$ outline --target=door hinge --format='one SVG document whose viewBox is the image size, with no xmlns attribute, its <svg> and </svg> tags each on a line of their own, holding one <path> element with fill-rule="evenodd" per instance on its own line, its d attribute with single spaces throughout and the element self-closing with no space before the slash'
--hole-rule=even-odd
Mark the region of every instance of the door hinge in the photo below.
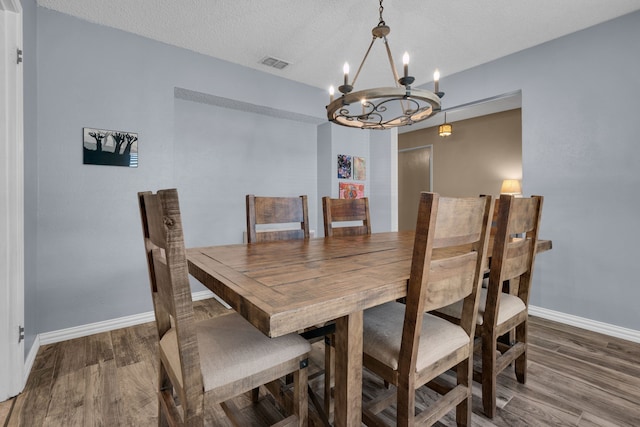
<svg viewBox="0 0 640 427">
<path fill-rule="evenodd" d="M 21 49 L 17 49 L 17 64 L 19 64 L 23 62 L 23 51 Z"/>
<path fill-rule="evenodd" d="M 25 336 L 25 330 L 23 326 L 19 326 L 19 336 L 18 343 L 22 342 L 24 340 Z"/>
</svg>

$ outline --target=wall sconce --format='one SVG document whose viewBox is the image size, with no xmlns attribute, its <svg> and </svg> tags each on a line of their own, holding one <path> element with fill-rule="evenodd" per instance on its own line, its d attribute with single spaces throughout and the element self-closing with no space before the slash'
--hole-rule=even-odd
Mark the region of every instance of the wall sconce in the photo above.
<svg viewBox="0 0 640 427">
<path fill-rule="evenodd" d="M 522 193 L 520 180 L 512 179 L 505 179 L 502 184 L 500 192 L 502 194 L 521 195 Z"/>
<path fill-rule="evenodd" d="M 443 124 L 439 126 L 439 136 L 442 137 L 447 137 L 451 135 L 452 133 L 452 125 L 446 122 L 446 110 L 444 113 L 444 122 Z"/>
</svg>

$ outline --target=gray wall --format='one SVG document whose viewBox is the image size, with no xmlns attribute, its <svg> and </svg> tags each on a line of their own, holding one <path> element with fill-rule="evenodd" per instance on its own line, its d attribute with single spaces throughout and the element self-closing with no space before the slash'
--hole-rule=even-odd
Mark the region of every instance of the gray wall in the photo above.
<svg viewBox="0 0 640 427">
<path fill-rule="evenodd" d="M 398 179 L 398 156 L 398 129 L 392 129 L 388 131 L 380 131 L 372 132 L 370 139 L 370 159 L 371 179 L 370 204 L 372 232 L 397 231 L 398 219 L 397 213 L 398 199 L 397 185 Z"/>
<path fill-rule="evenodd" d="M 180 195 L 181 203 L 192 209 L 182 208 L 185 229 L 185 241 L 188 246 L 241 243 L 246 226 L 246 208 L 245 195 L 250 193 L 265 196 L 298 196 L 304 194 L 308 196 L 309 211 L 317 211 L 316 125 L 297 121 L 273 118 L 260 114 L 238 111 L 191 101 L 175 99 L 175 141 L 173 158 L 176 184 Z M 310 228 L 316 230 L 318 226 L 315 217 L 310 217 Z"/>
<path fill-rule="evenodd" d="M 554 250 L 537 256 L 531 303 L 540 307 L 633 329 L 640 330 L 637 303 L 640 299 L 638 248 L 640 233 L 638 189 L 640 185 L 640 124 L 637 105 L 640 98 L 640 54 L 640 11 L 442 79 L 441 86 L 447 92 L 446 105 L 456 105 L 522 89 L 523 190 L 525 194 L 541 194 L 545 196 L 541 233 L 542 237 L 553 239 Z"/>
</svg>

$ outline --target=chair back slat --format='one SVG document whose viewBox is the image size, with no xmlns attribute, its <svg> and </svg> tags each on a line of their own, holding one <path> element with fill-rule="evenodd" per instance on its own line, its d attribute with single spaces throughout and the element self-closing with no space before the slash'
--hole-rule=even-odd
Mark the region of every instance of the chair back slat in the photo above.
<svg viewBox="0 0 640 427">
<path fill-rule="evenodd" d="M 333 199 L 326 196 L 322 198 L 323 204 L 324 231 L 326 237 L 336 236 L 337 237 L 345 236 L 366 235 L 371 234 L 371 225 L 368 198 L 352 199 Z M 338 224 L 343 222 L 343 225 Z"/>
<path fill-rule="evenodd" d="M 466 254 L 440 260 L 432 260 L 430 269 L 425 298 L 425 304 L 424 311 L 430 311 L 456 302 L 464 298 L 472 293 L 475 283 L 475 272 L 477 261 L 477 252 L 470 252 Z"/>
<path fill-rule="evenodd" d="M 483 216 L 485 208 L 484 203 L 478 203 L 477 199 L 473 198 L 440 198 L 438 210 L 439 214 L 437 218 L 433 248 L 436 249 L 474 243 L 479 241 L 484 219 Z M 455 213 L 462 211 L 469 213 L 466 215 L 459 215 Z"/>
<path fill-rule="evenodd" d="M 255 197 L 255 210 L 256 224 L 272 224 L 279 223 L 300 222 L 304 222 L 304 210 L 301 201 L 296 198 L 280 197 Z"/>
<path fill-rule="evenodd" d="M 513 198 L 517 200 L 517 202 L 512 204 L 509 220 L 509 235 L 522 234 L 533 231 L 538 225 L 538 217 L 537 213 L 539 209 L 539 201 L 536 197 L 528 198 Z"/>
<path fill-rule="evenodd" d="M 362 198 L 358 199 L 335 199 L 331 200 L 331 213 L 333 221 L 353 221 L 360 220 L 365 217 L 368 211 L 366 207 L 368 199 L 366 198 Z"/>
<path fill-rule="evenodd" d="M 531 259 L 535 248 L 533 248 L 534 243 L 533 239 L 529 238 L 509 243 L 506 254 L 503 259 L 502 270 L 502 281 L 510 280 L 523 274 L 528 271 L 531 265 Z"/>
<path fill-rule="evenodd" d="M 246 202 L 247 226 L 247 242 L 252 243 L 281 240 L 304 239 L 309 238 L 308 204 L 306 195 L 298 197 L 258 197 L 254 195 L 246 195 Z M 294 228 L 271 229 L 267 230 L 263 229 L 258 229 L 257 225 L 276 225 L 291 224 Z"/>
</svg>

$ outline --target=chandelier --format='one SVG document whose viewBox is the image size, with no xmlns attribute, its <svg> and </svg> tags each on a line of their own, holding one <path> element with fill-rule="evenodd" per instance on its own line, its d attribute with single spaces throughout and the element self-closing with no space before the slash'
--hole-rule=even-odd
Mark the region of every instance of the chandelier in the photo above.
<svg viewBox="0 0 640 427">
<path fill-rule="evenodd" d="M 349 66 L 346 62 L 343 69 L 344 75 L 344 83 L 337 89 L 343 94 L 334 100 L 334 87 L 330 88 L 330 103 L 326 106 L 328 120 L 340 125 L 364 129 L 386 129 L 413 124 L 425 120 L 441 110 L 441 102 L 444 92 L 439 92 L 438 87 L 439 71 L 434 72 L 434 92 L 421 89 L 412 89 L 411 84 L 415 81 L 414 77 L 408 75 L 409 54 L 405 52 L 403 57 L 404 73 L 403 77 L 398 76 L 387 38 L 391 28 L 385 24 L 382 15 L 384 8 L 379 0 L 379 24 L 371 30 L 373 37 L 353 80 L 349 83 Z M 383 40 L 395 82 L 395 87 L 383 87 L 361 90 L 353 92 L 354 86 L 374 43 L 378 38 Z"/>
</svg>

